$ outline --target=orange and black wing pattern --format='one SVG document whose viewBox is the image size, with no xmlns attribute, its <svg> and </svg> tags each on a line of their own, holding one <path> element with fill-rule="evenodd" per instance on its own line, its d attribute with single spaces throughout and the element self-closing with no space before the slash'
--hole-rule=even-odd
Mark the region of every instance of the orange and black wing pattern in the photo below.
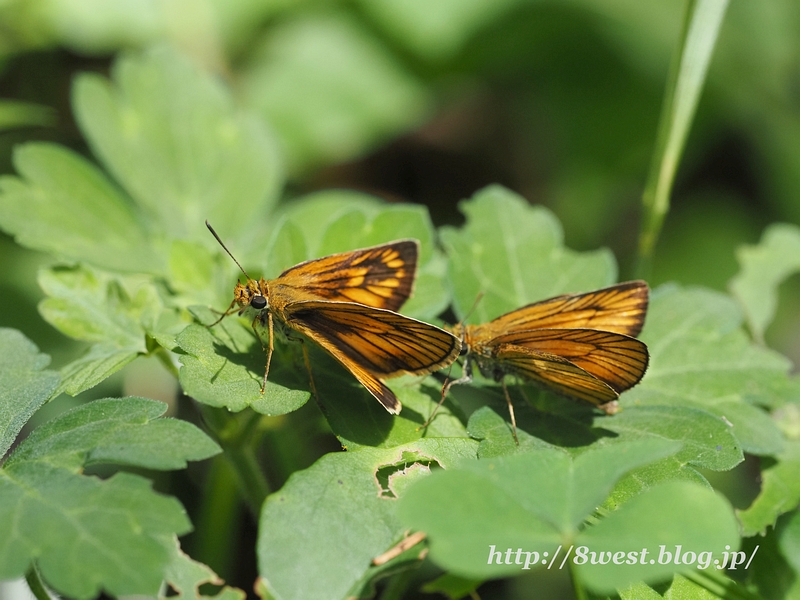
<svg viewBox="0 0 800 600">
<path fill-rule="evenodd" d="M 535 380 L 564 394 L 600 404 L 613 400 L 622 392 L 634 386 L 641 380 L 648 366 L 649 357 L 646 344 L 632 337 L 611 332 L 586 329 L 541 329 L 506 334 L 491 340 L 492 357 L 499 369 Z M 568 363 L 576 368 L 568 367 L 563 363 Z"/>
<path fill-rule="evenodd" d="M 641 331 L 648 307 L 649 289 L 644 281 L 630 281 L 587 293 L 564 295 L 531 304 L 505 314 L 486 324 L 477 326 L 482 337 L 496 337 L 506 333 L 548 328 L 591 329 L 607 331 L 636 337 Z"/>
<path fill-rule="evenodd" d="M 425 375 L 448 366 L 458 357 L 461 346 L 459 339 L 450 333 L 432 325 L 386 310 L 369 307 L 361 304 L 343 302 L 304 301 L 287 304 L 282 316 L 288 326 L 302 333 L 325 349 L 345 366 L 381 403 L 390 413 L 397 414 L 401 407 L 400 402 L 380 380 L 407 374 Z"/>
<path fill-rule="evenodd" d="M 288 269 L 269 284 L 277 293 L 296 301 L 309 300 L 319 300 L 357 303 L 372 307 L 396 311 L 412 294 L 418 260 L 419 244 L 416 240 L 401 240 L 368 248 L 336 254 L 304 262 Z"/>
</svg>

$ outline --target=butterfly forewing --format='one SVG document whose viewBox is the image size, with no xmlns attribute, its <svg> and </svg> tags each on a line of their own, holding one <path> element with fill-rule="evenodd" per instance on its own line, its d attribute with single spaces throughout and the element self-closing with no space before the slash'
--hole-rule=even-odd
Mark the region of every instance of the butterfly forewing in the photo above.
<svg viewBox="0 0 800 600">
<path fill-rule="evenodd" d="M 292 299 L 297 300 L 320 300 L 361 303 L 368 306 L 390 310 L 398 310 L 409 297 L 413 290 L 420 244 L 415 240 L 402 240 L 369 248 L 346 252 L 304 262 L 285 271 L 273 281 L 275 287 L 292 288 Z"/>
<path fill-rule="evenodd" d="M 505 334 L 492 340 L 491 344 L 495 347 L 510 345 L 560 357 L 578 367 L 585 372 L 584 376 L 596 378 L 600 380 L 618 393 L 630 388 L 639 382 L 647 369 L 649 356 L 646 345 L 637 339 L 611 332 L 586 329 L 542 329 Z M 526 370 L 525 376 L 529 376 L 530 370 Z"/>
<path fill-rule="evenodd" d="M 301 332 L 324 348 L 336 358 L 392 413 L 399 409 L 399 403 L 391 392 L 378 379 L 391 378 L 405 374 L 424 375 L 445 367 L 454 361 L 460 351 L 460 342 L 455 336 L 437 327 L 385 310 L 372 308 L 353 303 L 314 301 L 305 301 L 287 304 L 282 315 L 289 327 Z"/>
<path fill-rule="evenodd" d="M 487 324 L 479 326 L 484 337 L 496 337 L 508 332 L 548 328 L 581 328 L 608 331 L 631 336 L 637 336 L 642 328 L 648 305 L 649 291 L 647 284 L 642 281 L 631 281 L 588 293 L 560 296 L 528 305 L 501 316 Z"/>
</svg>

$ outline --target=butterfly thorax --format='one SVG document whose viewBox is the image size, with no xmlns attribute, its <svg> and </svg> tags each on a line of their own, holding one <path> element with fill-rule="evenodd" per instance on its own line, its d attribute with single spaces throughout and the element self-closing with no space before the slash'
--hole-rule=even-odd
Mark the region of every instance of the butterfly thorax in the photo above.
<svg viewBox="0 0 800 600">
<path fill-rule="evenodd" d="M 477 365 L 482 375 L 487 378 L 496 379 L 500 374 L 497 370 L 493 360 L 492 347 L 482 325 L 469 325 L 459 324 L 451 327 L 451 332 L 457 337 L 461 339 L 462 345 L 461 354 L 466 356 L 467 363 L 472 363 Z"/>
</svg>

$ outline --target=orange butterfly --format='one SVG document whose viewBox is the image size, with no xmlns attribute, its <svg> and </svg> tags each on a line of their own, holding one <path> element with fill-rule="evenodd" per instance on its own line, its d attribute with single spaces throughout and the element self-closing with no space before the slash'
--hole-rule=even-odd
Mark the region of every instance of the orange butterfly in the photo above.
<svg viewBox="0 0 800 600">
<path fill-rule="evenodd" d="M 649 359 L 646 345 L 634 337 L 641 332 L 648 305 L 649 289 L 644 281 L 631 281 L 584 294 L 563 295 L 525 306 L 482 325 L 457 325 L 451 329 L 461 340 L 466 353 L 462 377 L 448 382 L 443 387 L 441 404 L 452 385 L 472 381 L 473 362 L 477 364 L 482 374 L 502 383 L 512 422 L 512 432 L 516 441 L 516 421 L 504 379 L 507 374 L 516 375 L 563 395 L 588 401 L 611 414 L 616 413 L 619 394 L 637 384 L 644 375 Z"/>
<path fill-rule="evenodd" d="M 247 283 L 236 282 L 232 304 L 212 326 L 233 312 L 256 312 L 252 326 L 267 355 L 262 394 L 266 385 L 273 349 L 274 319 L 313 340 L 333 356 L 392 414 L 398 414 L 403 406 L 382 380 L 406 374 L 425 375 L 452 364 L 460 351 L 460 340 L 452 334 L 437 327 L 395 313 L 411 294 L 416 274 L 418 241 L 404 240 L 307 261 L 290 268 L 272 280 L 250 278 L 207 221 L 206 226 L 247 277 Z M 265 348 L 256 326 L 265 321 L 269 332 L 269 347 Z M 303 345 L 305 363 L 311 375 L 307 352 Z M 312 378 L 312 390 L 316 395 Z"/>
</svg>

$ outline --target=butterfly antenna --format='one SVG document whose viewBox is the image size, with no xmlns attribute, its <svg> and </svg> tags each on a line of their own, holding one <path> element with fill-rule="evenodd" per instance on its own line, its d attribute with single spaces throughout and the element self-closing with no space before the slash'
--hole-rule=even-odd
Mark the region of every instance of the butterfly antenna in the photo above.
<svg viewBox="0 0 800 600">
<path fill-rule="evenodd" d="M 249 281 L 251 279 L 244 269 L 238 261 L 228 249 L 222 241 L 220 237 L 209 223 L 206 219 L 205 224 L 209 230 L 221 246 L 237 265 Z"/>
<path fill-rule="evenodd" d="M 464 316 L 458 324 L 459 327 L 463 327 L 464 323 L 475 310 L 480 300 L 484 297 L 484 292 L 482 291 L 477 294 L 476 298 L 471 307 Z"/>
</svg>

